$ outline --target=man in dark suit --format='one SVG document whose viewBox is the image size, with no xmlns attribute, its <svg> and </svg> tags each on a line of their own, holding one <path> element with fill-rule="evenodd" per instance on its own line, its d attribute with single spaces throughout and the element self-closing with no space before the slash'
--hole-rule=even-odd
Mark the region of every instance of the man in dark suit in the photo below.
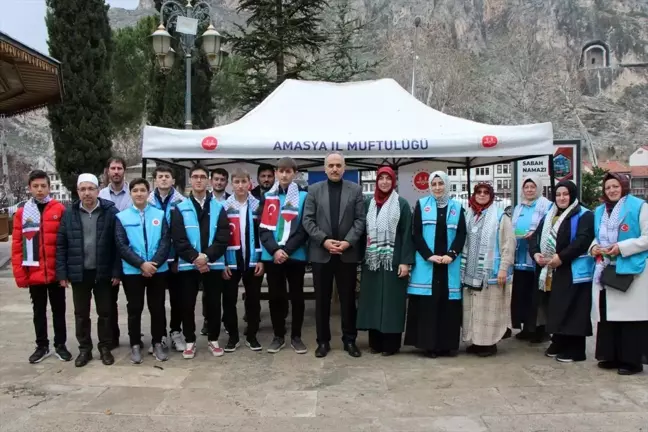
<svg viewBox="0 0 648 432">
<path fill-rule="evenodd" d="M 360 185 L 342 179 L 346 167 L 342 153 L 333 152 L 325 158 L 325 169 L 328 179 L 310 186 L 304 207 L 303 225 L 310 238 L 309 255 L 313 270 L 313 278 L 316 295 L 316 325 L 318 346 L 315 353 L 316 357 L 325 357 L 330 350 L 330 311 L 334 277 L 339 291 L 344 350 L 354 357 L 360 357 L 361 353 L 355 343 L 357 334 L 355 293 L 357 269 L 358 262 L 362 259 L 360 241 L 365 229 L 365 214 L 362 190 Z"/>
</svg>

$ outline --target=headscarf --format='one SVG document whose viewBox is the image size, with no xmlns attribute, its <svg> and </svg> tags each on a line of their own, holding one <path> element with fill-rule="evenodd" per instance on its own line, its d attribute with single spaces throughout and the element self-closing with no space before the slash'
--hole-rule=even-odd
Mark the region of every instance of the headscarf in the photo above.
<svg viewBox="0 0 648 432">
<path fill-rule="evenodd" d="M 383 174 L 388 174 L 392 181 L 391 189 L 387 192 L 384 192 L 376 185 L 374 193 L 374 197 L 377 207 L 381 207 L 387 200 L 396 187 L 396 175 L 392 168 L 388 166 L 383 166 L 378 169 L 376 177 L 376 184 L 382 173 Z"/>
<path fill-rule="evenodd" d="M 429 179 L 429 187 L 431 195 L 432 193 L 432 185 L 431 187 L 433 181 L 436 177 L 440 178 L 443 182 L 445 186 L 444 195 L 439 198 L 435 198 L 437 204 L 437 208 L 445 208 L 447 205 L 450 198 L 450 182 L 447 173 L 440 171 L 436 171 L 431 173 Z"/>
<path fill-rule="evenodd" d="M 602 187 L 602 201 L 605 203 L 607 212 L 610 213 L 618 201 L 611 201 L 605 193 L 605 184 L 608 180 L 615 179 L 620 182 L 621 188 L 621 195 L 620 199 L 624 197 L 630 193 L 630 184 L 629 180 L 627 176 L 616 173 L 612 173 L 608 172 L 603 178 Z"/>
<path fill-rule="evenodd" d="M 484 210 L 488 209 L 494 201 L 495 197 L 495 193 L 493 188 L 489 183 L 482 182 L 475 185 L 473 193 L 469 200 L 469 206 L 472 210 L 475 215 L 480 216 Z M 477 191 L 481 189 L 485 189 L 488 191 L 489 199 L 487 203 L 483 205 L 478 203 L 476 198 L 477 196 Z"/>
<path fill-rule="evenodd" d="M 575 184 L 570 180 L 564 180 L 555 185 L 555 191 L 562 187 L 567 189 L 570 197 L 568 206 L 564 209 L 560 209 L 557 204 L 555 196 L 553 201 L 557 210 L 557 215 L 560 215 L 575 202 L 578 198 L 578 189 Z"/>
<path fill-rule="evenodd" d="M 536 200 L 542 196 L 542 183 L 539 177 L 535 175 L 528 175 L 523 178 L 522 183 L 521 194 L 520 199 L 520 203 L 524 204 L 528 206 L 532 205 Z M 530 181 L 536 185 L 536 193 L 535 197 L 531 200 L 527 199 L 524 194 L 524 185 Z"/>
</svg>

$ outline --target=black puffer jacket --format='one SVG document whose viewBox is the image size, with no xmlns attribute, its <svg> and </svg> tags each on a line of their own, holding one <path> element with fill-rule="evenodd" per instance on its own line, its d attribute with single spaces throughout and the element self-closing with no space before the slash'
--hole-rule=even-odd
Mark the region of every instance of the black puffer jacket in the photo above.
<svg viewBox="0 0 648 432">
<path fill-rule="evenodd" d="M 84 248 L 83 229 L 80 214 L 80 201 L 74 201 L 64 214 L 59 229 L 57 237 L 56 270 L 57 280 L 67 280 L 73 283 L 83 281 Z M 97 253 L 96 262 L 97 280 L 107 280 L 121 277 L 121 264 L 115 242 L 115 222 L 118 211 L 113 202 L 99 198 L 101 211 L 97 220 L 97 242 L 96 249 Z"/>
</svg>

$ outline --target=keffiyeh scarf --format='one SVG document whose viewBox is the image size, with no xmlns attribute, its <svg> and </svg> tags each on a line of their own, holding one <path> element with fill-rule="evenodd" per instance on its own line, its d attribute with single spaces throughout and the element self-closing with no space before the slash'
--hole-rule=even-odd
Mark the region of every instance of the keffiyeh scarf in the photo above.
<svg viewBox="0 0 648 432">
<path fill-rule="evenodd" d="M 38 204 L 48 204 L 52 198 L 48 195 L 41 202 L 32 197 L 25 203 L 22 216 L 22 240 L 23 258 L 22 265 L 28 267 L 39 267 L 39 248 L 41 221 L 41 214 L 38 208 Z"/>
<path fill-rule="evenodd" d="M 547 210 L 552 203 L 551 201 L 544 197 L 539 197 L 536 202 L 534 210 L 531 218 L 531 222 L 529 228 L 526 232 L 532 232 L 536 230 L 540 222 L 545 214 L 546 214 Z M 514 229 L 517 225 L 517 223 L 521 213 L 525 206 L 526 205 L 520 204 L 515 207 L 512 219 L 512 222 Z"/>
<path fill-rule="evenodd" d="M 540 249 L 541 253 L 545 258 L 550 259 L 556 254 L 556 242 L 558 230 L 563 222 L 575 207 L 579 205 L 579 201 L 577 198 L 572 204 L 567 207 L 559 217 L 555 224 L 552 222 L 558 211 L 558 206 L 554 205 L 545 216 L 543 228 L 540 241 Z M 553 274 L 554 270 L 546 266 L 542 268 L 539 278 L 539 289 L 543 291 L 547 289 L 546 284 L 547 278 Z"/>
<path fill-rule="evenodd" d="M 491 205 L 481 217 L 477 217 L 470 206 L 466 211 L 466 216 L 468 235 L 468 241 L 465 243 L 461 260 L 461 268 L 462 280 L 466 284 L 473 287 L 478 288 L 482 287 L 488 280 L 489 276 L 493 270 L 499 223 L 497 216 L 497 206 Z"/>
<path fill-rule="evenodd" d="M 265 195 L 265 202 L 260 227 L 273 231 L 276 231 L 279 214 L 277 210 L 280 204 L 279 191 L 279 184 L 277 181 L 270 190 Z M 298 216 L 299 206 L 299 186 L 294 182 L 289 185 L 284 203 L 281 209 L 281 215 L 285 221 L 290 222 Z"/>
<path fill-rule="evenodd" d="M 368 266 L 371 271 L 378 271 L 381 267 L 386 270 L 391 271 L 392 269 L 395 240 L 398 225 L 400 218 L 400 209 L 399 196 L 396 191 L 392 191 L 388 199 L 382 206 L 379 212 L 375 199 L 371 200 L 366 218 L 367 224 L 367 247 L 365 256 L 365 260 Z"/>
<path fill-rule="evenodd" d="M 234 193 L 228 197 L 228 199 L 222 204 L 228 214 L 230 213 L 230 209 L 238 215 L 240 208 L 245 204 L 240 202 L 236 199 Z M 255 218 L 257 217 L 257 213 L 260 201 L 248 192 L 247 203 L 252 213 Z"/>
<path fill-rule="evenodd" d="M 598 242 L 600 248 L 606 248 L 617 243 L 619 230 L 622 221 L 621 214 L 621 210 L 623 209 L 626 199 L 626 195 L 617 202 L 610 213 L 604 210 L 599 229 L 599 237 Z M 605 267 L 609 265 L 611 261 L 608 256 L 603 256 L 602 259 L 597 260 L 594 276 L 594 281 L 599 283 L 601 275 Z"/>
<path fill-rule="evenodd" d="M 172 188 L 171 197 L 169 201 L 169 203 L 181 202 L 186 198 L 181 194 L 174 188 Z M 152 191 L 149 195 L 148 200 L 147 200 L 150 204 L 155 206 L 157 204 L 156 199 L 155 191 Z"/>
</svg>

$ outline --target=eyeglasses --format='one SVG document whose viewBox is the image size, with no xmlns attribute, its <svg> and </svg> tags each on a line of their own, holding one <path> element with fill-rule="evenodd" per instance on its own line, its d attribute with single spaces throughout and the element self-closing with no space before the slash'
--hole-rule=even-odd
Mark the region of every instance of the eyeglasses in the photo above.
<svg viewBox="0 0 648 432">
<path fill-rule="evenodd" d="M 480 190 L 479 190 L 474 193 L 477 195 L 490 195 L 488 190 L 482 190 L 484 189 Z"/>
<path fill-rule="evenodd" d="M 200 181 L 204 181 L 208 179 L 208 177 L 204 175 L 192 175 L 191 178 L 193 180 Z"/>
</svg>

